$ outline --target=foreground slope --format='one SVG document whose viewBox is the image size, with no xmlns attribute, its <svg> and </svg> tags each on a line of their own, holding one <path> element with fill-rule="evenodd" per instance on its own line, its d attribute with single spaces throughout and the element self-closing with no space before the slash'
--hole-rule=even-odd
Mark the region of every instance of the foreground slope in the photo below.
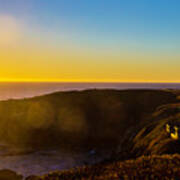
<svg viewBox="0 0 180 180">
<path fill-rule="evenodd" d="M 63 171 L 50 173 L 46 175 L 39 177 L 29 177 L 29 180 L 72 180 L 76 179 L 81 180 L 116 180 L 123 179 L 127 180 L 132 179 L 167 179 L 180 179 L 180 155 L 176 154 L 172 155 L 163 155 L 143 156 L 135 160 L 129 160 L 122 162 L 117 162 L 102 164 L 100 164 L 92 166 L 88 166 L 80 168 L 76 168 L 68 171 Z"/>
</svg>

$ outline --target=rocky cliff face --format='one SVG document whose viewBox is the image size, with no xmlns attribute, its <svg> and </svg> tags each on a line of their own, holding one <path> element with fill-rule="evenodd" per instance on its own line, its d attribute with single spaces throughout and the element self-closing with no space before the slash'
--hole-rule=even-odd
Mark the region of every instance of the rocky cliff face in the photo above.
<svg viewBox="0 0 180 180">
<path fill-rule="evenodd" d="M 133 141 L 133 147 L 132 152 L 134 153 L 138 153 L 135 155 L 150 154 L 170 154 L 179 153 L 180 151 L 180 136 L 179 138 L 180 132 L 179 130 L 180 126 L 180 103 L 175 103 L 177 104 L 172 104 L 164 105 L 160 107 L 154 112 L 150 118 L 150 120 L 145 126 L 141 128 L 134 138 Z M 177 133 L 176 138 L 172 137 Z M 175 132 L 175 128 L 177 128 L 177 132 Z M 168 130 L 167 128 L 168 125 Z"/>
</svg>

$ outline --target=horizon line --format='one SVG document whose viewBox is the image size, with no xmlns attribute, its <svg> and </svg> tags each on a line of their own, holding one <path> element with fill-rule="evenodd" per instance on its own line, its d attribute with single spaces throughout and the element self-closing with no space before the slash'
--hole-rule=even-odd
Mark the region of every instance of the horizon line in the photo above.
<svg viewBox="0 0 180 180">
<path fill-rule="evenodd" d="M 158 83 L 156 84 L 161 83 L 166 83 L 173 84 L 180 83 L 180 81 L 172 81 L 174 82 L 170 81 L 172 82 L 168 81 L 70 81 L 66 80 L 68 81 L 56 80 L 0 80 L 0 83 L 145 83 L 150 84 L 154 83 L 154 84 Z"/>
</svg>

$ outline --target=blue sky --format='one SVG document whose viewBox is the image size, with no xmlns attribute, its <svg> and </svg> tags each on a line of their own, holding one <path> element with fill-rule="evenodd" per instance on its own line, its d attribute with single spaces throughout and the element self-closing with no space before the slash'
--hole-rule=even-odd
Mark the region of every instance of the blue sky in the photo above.
<svg viewBox="0 0 180 180">
<path fill-rule="evenodd" d="M 135 39 L 146 42 L 154 40 L 155 44 L 158 41 L 173 43 L 177 43 L 179 39 L 180 29 L 180 25 L 179 21 L 180 17 L 180 1 L 176 0 L 75 0 L 52 0 L 54 1 L 46 0 L 29 0 L 28 2 L 21 0 L 0 0 L 0 13 L 8 13 L 25 19 L 28 23 L 37 24 L 45 28 L 58 28 L 58 25 L 62 25 L 66 28 L 72 28 L 76 32 L 83 33 L 89 37 L 97 35 L 100 36 L 100 40 L 105 39 L 109 36 L 111 40 L 127 36 L 127 39 Z"/>
</svg>

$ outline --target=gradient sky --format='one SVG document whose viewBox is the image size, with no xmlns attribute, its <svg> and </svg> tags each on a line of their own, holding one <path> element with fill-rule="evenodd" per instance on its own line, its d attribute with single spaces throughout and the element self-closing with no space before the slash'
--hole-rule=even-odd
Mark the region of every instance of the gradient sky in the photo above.
<svg viewBox="0 0 180 180">
<path fill-rule="evenodd" d="M 108 81 L 123 82 L 180 82 L 180 0 L 26 0 L 0 0 L 0 81 L 83 81 L 110 82 Z"/>
</svg>

